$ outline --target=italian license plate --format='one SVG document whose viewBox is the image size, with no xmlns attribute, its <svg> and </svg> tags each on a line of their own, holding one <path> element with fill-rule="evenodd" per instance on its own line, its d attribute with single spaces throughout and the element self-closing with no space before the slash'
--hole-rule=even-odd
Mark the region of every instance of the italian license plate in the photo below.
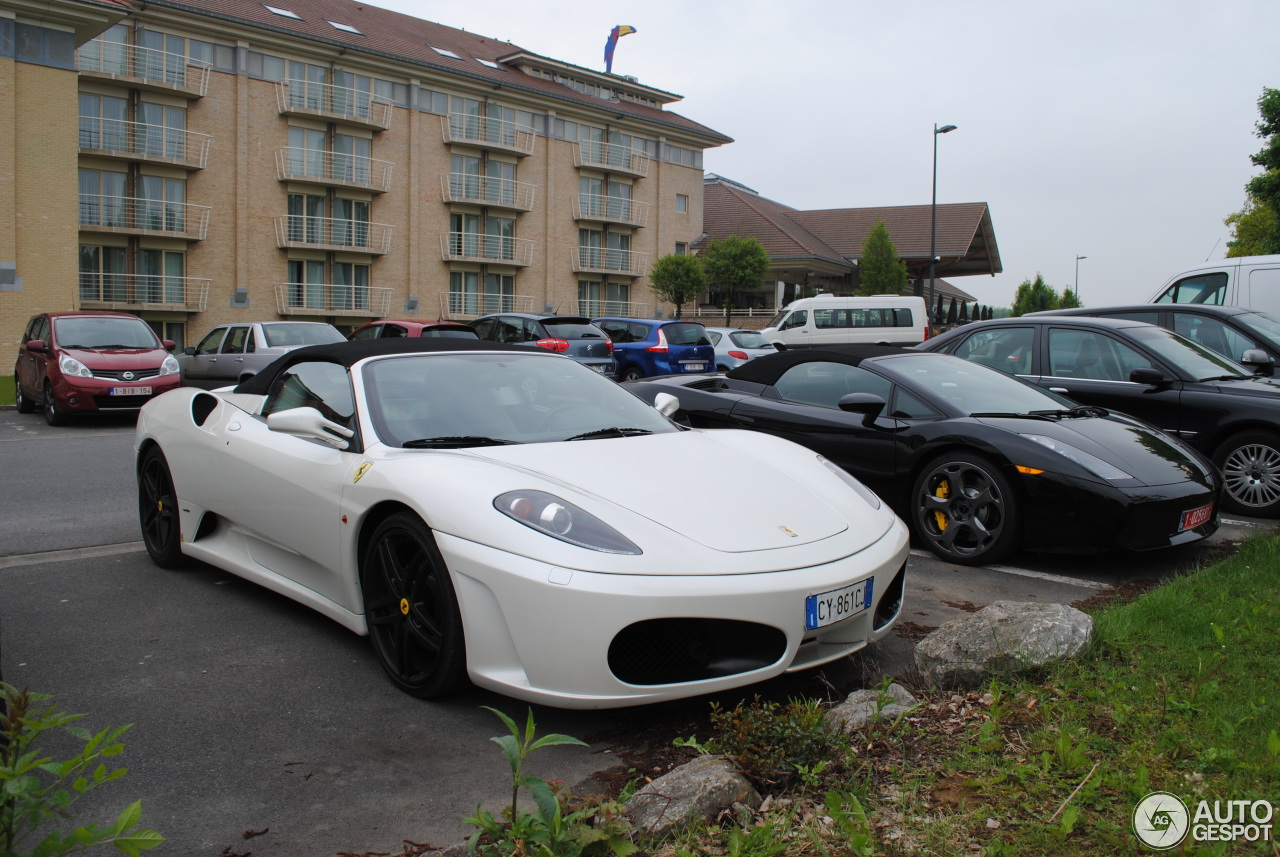
<svg viewBox="0 0 1280 857">
<path fill-rule="evenodd" d="M 867 579 L 835 590 L 807 596 L 805 604 L 806 630 L 814 630 L 843 620 L 859 613 L 871 606 L 874 578 Z"/>
<path fill-rule="evenodd" d="M 1182 513 L 1178 532 L 1180 532 L 1197 527 L 1211 520 L 1213 515 L 1214 505 L 1210 504 L 1205 506 Z"/>
<path fill-rule="evenodd" d="M 706 363 L 684 363 L 683 366 L 686 371 L 702 371 L 706 368 Z"/>
<path fill-rule="evenodd" d="M 153 391 L 151 387 L 113 387 L 109 389 L 109 395 L 114 396 L 124 396 L 151 395 Z"/>
</svg>

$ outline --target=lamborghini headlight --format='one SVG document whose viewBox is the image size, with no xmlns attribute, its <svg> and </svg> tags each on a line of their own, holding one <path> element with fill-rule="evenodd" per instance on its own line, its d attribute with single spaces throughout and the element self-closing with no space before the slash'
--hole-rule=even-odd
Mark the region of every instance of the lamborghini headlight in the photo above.
<svg viewBox="0 0 1280 857">
<path fill-rule="evenodd" d="M 548 493 L 534 490 L 520 490 L 502 494 L 493 501 L 497 510 L 517 521 L 544 534 L 576 546 L 611 554 L 641 555 L 642 551 L 614 529 L 586 511 L 567 501 Z"/>
<path fill-rule="evenodd" d="M 1111 480 L 1129 479 L 1134 477 L 1124 471 L 1093 455 L 1061 441 L 1039 435 L 1023 434 L 1022 436 L 1053 451 L 1104 479 Z"/>
</svg>

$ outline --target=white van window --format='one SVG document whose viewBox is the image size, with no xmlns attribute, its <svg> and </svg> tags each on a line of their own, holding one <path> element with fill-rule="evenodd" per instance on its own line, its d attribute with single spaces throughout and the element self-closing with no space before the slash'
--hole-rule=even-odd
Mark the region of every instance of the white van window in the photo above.
<svg viewBox="0 0 1280 857">
<path fill-rule="evenodd" d="M 808 318 L 808 310 L 798 310 L 791 313 L 791 314 L 778 329 L 781 330 L 803 327 L 807 324 Z"/>
<path fill-rule="evenodd" d="M 1154 302 L 1157 303 L 1200 304 L 1221 305 L 1226 304 L 1228 276 L 1225 272 L 1211 272 L 1182 279 L 1175 283 Z"/>
</svg>

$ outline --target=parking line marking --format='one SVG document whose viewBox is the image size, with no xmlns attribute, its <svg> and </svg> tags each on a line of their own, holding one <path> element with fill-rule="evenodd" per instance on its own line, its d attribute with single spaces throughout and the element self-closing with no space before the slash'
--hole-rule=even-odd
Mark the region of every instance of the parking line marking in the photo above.
<svg viewBox="0 0 1280 857">
<path fill-rule="evenodd" d="M 1111 584 L 1088 580 L 1072 578 L 1054 574 L 1013 567 L 995 565 L 977 566 L 988 570 L 1081 587 L 1081 588 L 1100 589 L 1110 588 Z M 946 562 L 931 552 L 921 549 L 911 549 L 910 554 L 918 557 L 935 559 Z"/>
<path fill-rule="evenodd" d="M 1263 526 L 1263 524 L 1258 522 L 1238 520 L 1225 518 L 1220 518 L 1221 523 L 1230 525 L 1252 527 L 1256 527 Z"/>
<path fill-rule="evenodd" d="M 136 552 L 145 549 L 142 541 L 127 543 L 48 551 L 40 553 L 0 557 L 0 570 L 16 567 L 63 561 L 101 557 Z"/>
</svg>

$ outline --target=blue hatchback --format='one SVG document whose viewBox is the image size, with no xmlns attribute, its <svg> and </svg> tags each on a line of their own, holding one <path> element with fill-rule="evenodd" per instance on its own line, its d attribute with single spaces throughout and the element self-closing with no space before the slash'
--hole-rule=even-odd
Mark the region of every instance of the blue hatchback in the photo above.
<svg viewBox="0 0 1280 857">
<path fill-rule="evenodd" d="M 714 348 L 702 324 L 688 321 L 621 318 L 597 318 L 592 322 L 605 331 L 613 342 L 618 381 L 632 381 L 652 376 L 715 371 Z"/>
</svg>

